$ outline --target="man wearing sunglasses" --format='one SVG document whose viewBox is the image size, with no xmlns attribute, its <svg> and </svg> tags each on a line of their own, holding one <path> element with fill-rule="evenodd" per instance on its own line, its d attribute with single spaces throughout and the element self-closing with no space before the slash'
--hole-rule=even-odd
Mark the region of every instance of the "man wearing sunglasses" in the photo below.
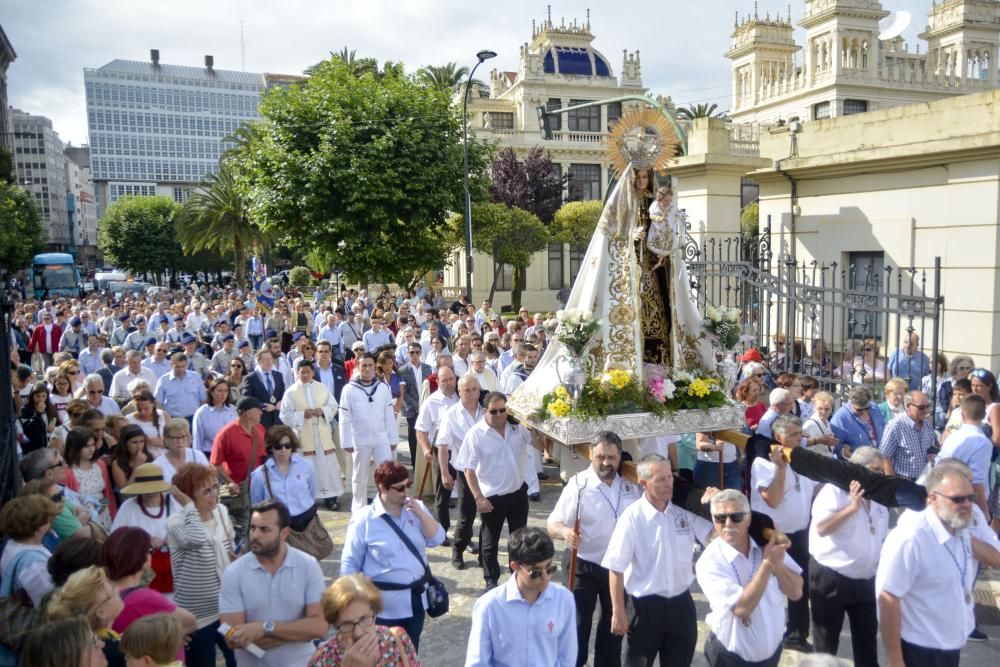
<svg viewBox="0 0 1000 667">
<path fill-rule="evenodd" d="M 704 647 L 706 658 L 713 667 L 747 665 L 775 667 L 781 658 L 785 597 L 795 601 L 802 596 L 803 581 L 800 569 L 787 553 L 788 544 L 771 541 L 760 548 L 749 536 L 750 519 L 749 502 L 740 491 L 728 489 L 713 496 L 709 502 L 717 539 L 711 542 L 697 562 L 695 570 L 698 583 L 712 609 L 705 619 L 710 631 Z"/>
<path fill-rule="evenodd" d="M 500 664 L 521 667 L 533 667 L 537 665 L 572 665 L 578 663 L 575 624 L 576 611 L 572 595 L 561 585 L 551 580 L 559 567 L 553 562 L 554 548 L 551 538 L 540 528 L 526 527 L 512 532 L 509 539 L 509 565 L 512 575 L 504 585 L 488 592 L 477 600 L 474 606 L 465 662 L 466 667 L 475 667 Z"/>
<path fill-rule="evenodd" d="M 886 426 L 879 448 L 884 454 L 891 465 L 889 474 L 895 474 L 911 479 L 919 477 L 927 464 L 929 455 L 936 453 L 938 446 L 937 438 L 930 420 L 930 401 L 925 393 L 918 391 L 910 391 L 904 397 L 904 414 L 898 416 Z"/>
<path fill-rule="evenodd" d="M 1000 541 L 974 509 L 975 495 L 967 466 L 953 460 L 941 461 L 927 474 L 927 506 L 923 511 L 904 513 L 895 529 L 890 532 L 881 551 L 875 585 L 878 602 L 880 627 L 888 667 L 917 667 L 958 666 L 961 651 L 974 627 L 974 582 L 978 566 L 1000 567 Z"/>
</svg>

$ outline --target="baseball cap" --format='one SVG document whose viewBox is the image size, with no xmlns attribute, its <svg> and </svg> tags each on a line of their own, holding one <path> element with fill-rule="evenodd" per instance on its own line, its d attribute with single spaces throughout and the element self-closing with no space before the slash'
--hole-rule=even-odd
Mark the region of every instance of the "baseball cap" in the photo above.
<svg viewBox="0 0 1000 667">
<path fill-rule="evenodd" d="M 70 320 L 70 325 L 73 327 L 82 325 L 82 321 L 80 317 L 76 316 Z"/>
<path fill-rule="evenodd" d="M 742 363 L 752 362 L 756 362 L 760 363 L 762 360 L 762 356 L 759 350 L 755 348 L 750 348 L 741 358 Z"/>
<path fill-rule="evenodd" d="M 248 347 L 249 347 L 249 341 L 245 340 L 240 340 L 236 345 L 237 349 L 242 349 Z"/>
<path fill-rule="evenodd" d="M 223 342 L 233 340 L 235 340 L 235 336 L 232 334 L 225 334 L 222 338 Z"/>
<path fill-rule="evenodd" d="M 259 400 L 251 396 L 244 396 L 236 403 L 236 409 L 238 414 L 242 414 L 253 409 L 261 409 L 262 406 Z"/>
</svg>

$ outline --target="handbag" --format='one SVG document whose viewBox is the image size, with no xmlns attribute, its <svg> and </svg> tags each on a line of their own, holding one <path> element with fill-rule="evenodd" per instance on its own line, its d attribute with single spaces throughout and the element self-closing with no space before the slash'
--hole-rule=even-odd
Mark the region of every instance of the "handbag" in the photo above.
<svg viewBox="0 0 1000 667">
<path fill-rule="evenodd" d="M 24 589 L 13 590 L 17 580 L 19 567 L 31 550 L 26 550 L 17 555 L 14 560 L 9 581 L 3 581 L 0 590 L 6 591 L 6 595 L 0 600 L 0 644 L 15 653 L 19 653 L 24 642 L 31 630 L 34 623 L 36 612 L 32 601 Z"/>
<path fill-rule="evenodd" d="M 405 534 L 392 520 L 388 514 L 383 514 L 382 517 L 403 542 L 410 552 L 424 565 L 425 571 L 424 577 L 410 585 L 415 591 L 419 586 L 427 595 L 427 603 L 426 612 L 432 618 L 437 618 L 449 612 L 449 594 L 443 582 L 433 576 L 427 563 L 413 544 Z"/>
<path fill-rule="evenodd" d="M 255 427 L 252 434 L 252 444 L 251 457 L 248 463 L 247 474 L 245 479 L 239 483 L 239 491 L 236 495 L 226 491 L 220 491 L 220 499 L 230 513 L 235 512 L 244 512 L 250 509 L 249 488 L 249 484 L 251 473 L 256 462 L 256 458 L 258 443 L 258 434 Z M 222 489 L 226 488 L 225 484 Z"/>
<path fill-rule="evenodd" d="M 332 554 L 334 547 L 332 539 L 320 520 L 315 506 L 309 511 L 292 519 L 293 526 L 287 539 L 287 543 L 319 560 L 323 560 Z M 265 462 L 264 469 L 265 481 L 269 497 L 274 498 L 269 476 L 269 472 Z M 295 525 L 299 523 L 296 519 L 306 514 L 312 514 L 301 530 L 296 530 Z"/>
</svg>

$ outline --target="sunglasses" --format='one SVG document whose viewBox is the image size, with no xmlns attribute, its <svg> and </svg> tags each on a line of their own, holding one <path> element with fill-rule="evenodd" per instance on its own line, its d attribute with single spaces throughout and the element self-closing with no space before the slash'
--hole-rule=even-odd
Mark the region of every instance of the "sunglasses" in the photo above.
<svg viewBox="0 0 1000 667">
<path fill-rule="evenodd" d="M 558 571 L 558 565 L 554 563 L 551 563 L 544 568 L 531 568 L 529 571 L 529 577 L 534 580 L 541 578 L 544 573 L 551 577 L 553 575 Z"/>
<path fill-rule="evenodd" d="M 289 441 L 284 441 L 276 444 L 273 448 L 275 450 L 282 450 L 286 449 L 290 450 L 294 449 L 293 444 Z"/>
<path fill-rule="evenodd" d="M 413 484 L 412 481 L 405 482 L 390 486 L 391 489 L 401 493 L 412 487 Z"/>
<path fill-rule="evenodd" d="M 974 494 L 954 496 L 950 496 L 936 492 L 932 492 L 934 495 L 946 498 L 955 504 L 959 504 L 974 503 L 978 497 Z"/>
<path fill-rule="evenodd" d="M 911 408 L 912 406 L 918 410 L 925 410 L 929 409 L 930 405 L 928 404 L 911 404 Z"/>
<path fill-rule="evenodd" d="M 49 497 L 50 500 L 55 503 L 61 503 L 64 499 L 65 495 L 63 491 L 60 491 Z"/>
<path fill-rule="evenodd" d="M 973 367 L 969 366 L 959 366 L 955 368 L 957 369 L 955 370 L 962 371 L 971 371 Z"/>
<path fill-rule="evenodd" d="M 488 409 L 487 412 L 492 415 L 503 414 L 507 412 L 507 407 L 502 407 L 504 408 L 498 408 Z"/>
<path fill-rule="evenodd" d="M 734 512 L 732 513 L 727 513 L 713 514 L 712 517 L 715 523 L 722 525 L 726 523 L 727 519 L 736 524 L 741 523 L 746 518 L 747 512 Z"/>
<path fill-rule="evenodd" d="M 57 462 L 47 467 L 46 471 L 61 467 L 67 467 L 66 461 L 60 458 Z"/>
</svg>

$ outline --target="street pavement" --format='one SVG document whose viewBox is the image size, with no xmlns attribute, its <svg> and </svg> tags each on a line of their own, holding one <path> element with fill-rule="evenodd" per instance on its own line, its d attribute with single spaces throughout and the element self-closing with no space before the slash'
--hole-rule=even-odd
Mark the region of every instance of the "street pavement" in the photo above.
<svg viewBox="0 0 1000 667">
<path fill-rule="evenodd" d="M 430 566 L 435 576 L 444 581 L 450 593 L 450 613 L 437 619 L 427 619 L 421 640 L 420 657 L 425 667 L 459 667 L 463 665 L 471 622 L 471 613 L 474 602 L 483 592 L 482 570 L 475 566 L 475 557 L 466 555 L 466 570 L 456 571 L 450 564 L 450 547 L 437 547 L 429 551 Z M 1000 573 L 984 571 L 977 586 L 976 594 L 977 602 L 976 612 L 981 628 L 992 640 L 982 643 L 968 643 L 962 652 L 961 664 L 965 667 L 996 667 L 1000 662 Z M 329 582 L 336 577 L 340 568 L 339 558 L 349 518 L 349 511 L 330 512 L 324 509 L 319 513 L 336 546 L 332 556 L 322 562 L 323 571 Z M 544 528 L 546 519 L 557 501 L 561 488 L 557 467 L 546 466 L 549 479 L 541 482 L 541 502 L 530 502 L 529 525 Z M 696 582 L 692 590 L 699 621 L 699 637 L 693 665 L 707 666 L 702 650 L 708 631 L 704 619 L 710 609 Z M 850 637 L 846 622 L 841 638 L 839 656 L 849 659 L 851 654 Z M 796 666 L 801 654 L 785 650 L 780 664 L 784 667 Z M 506 563 L 506 536 L 501 542 L 500 563 Z M 341 508 L 350 508 L 350 497 L 346 495 L 340 499 Z M 452 525 L 456 523 L 458 509 L 452 509 Z M 885 663 L 880 644 L 880 663 Z M 425 500 L 431 507 L 433 499 L 429 496 Z M 557 563 L 561 543 L 557 543 Z M 564 577 L 561 571 L 556 578 Z"/>
</svg>

